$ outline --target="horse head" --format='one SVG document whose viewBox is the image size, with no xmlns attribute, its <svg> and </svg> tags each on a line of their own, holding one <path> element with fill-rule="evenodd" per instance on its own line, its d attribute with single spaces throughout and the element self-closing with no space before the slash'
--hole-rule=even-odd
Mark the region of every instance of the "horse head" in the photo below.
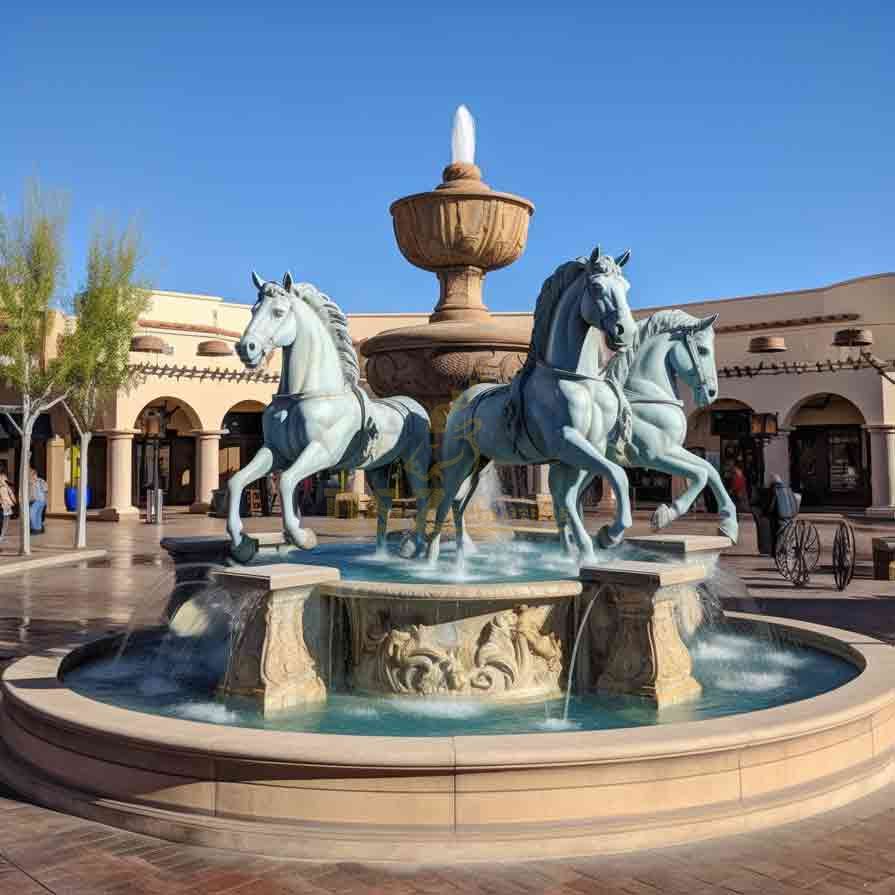
<svg viewBox="0 0 895 895">
<path fill-rule="evenodd" d="M 615 352 L 633 347 L 637 329 L 636 324 L 628 304 L 627 295 L 630 287 L 621 270 L 630 258 L 630 249 L 615 258 L 602 254 L 598 245 L 585 263 L 587 282 L 586 293 L 582 302 L 582 315 L 589 323 L 602 331 L 605 335 L 608 347 Z"/>
<path fill-rule="evenodd" d="M 704 407 L 712 403 L 718 396 L 718 381 L 715 356 L 713 326 L 718 316 L 714 314 L 699 320 L 696 324 L 676 331 L 669 357 L 670 364 L 681 379 L 691 388 L 697 406 Z"/>
<path fill-rule="evenodd" d="M 271 351 L 278 347 L 284 347 L 293 343 L 297 335 L 297 324 L 291 294 L 293 283 L 291 274 L 286 273 L 282 285 L 272 281 L 263 281 L 253 270 L 252 277 L 253 283 L 258 291 L 258 297 L 252 309 L 252 316 L 241 338 L 236 344 L 236 351 L 241 361 L 249 368 L 257 368 Z"/>
</svg>

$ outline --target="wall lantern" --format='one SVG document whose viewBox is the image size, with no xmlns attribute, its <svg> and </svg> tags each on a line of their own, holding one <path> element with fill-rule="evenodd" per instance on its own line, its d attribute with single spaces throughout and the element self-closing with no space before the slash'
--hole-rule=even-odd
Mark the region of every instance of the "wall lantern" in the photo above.
<svg viewBox="0 0 895 895">
<path fill-rule="evenodd" d="M 749 344 L 749 353 L 776 353 L 785 352 L 787 348 L 784 337 L 775 335 L 773 336 L 759 336 L 751 338 Z"/>
<path fill-rule="evenodd" d="M 232 346 L 221 340 L 208 340 L 200 342 L 197 348 L 197 355 L 204 357 L 220 357 L 229 356 L 233 354 Z"/>
<path fill-rule="evenodd" d="M 752 413 L 751 418 L 750 431 L 753 436 L 768 438 L 778 435 L 778 419 L 776 413 Z"/>
<path fill-rule="evenodd" d="M 848 328 L 836 331 L 833 342 L 833 346 L 843 348 L 865 348 L 873 345 L 873 337 L 871 329 L 855 328 Z"/>
<path fill-rule="evenodd" d="M 173 354 L 174 349 L 158 336 L 148 335 L 140 335 L 131 339 L 130 352 L 141 353 L 154 353 Z"/>
</svg>

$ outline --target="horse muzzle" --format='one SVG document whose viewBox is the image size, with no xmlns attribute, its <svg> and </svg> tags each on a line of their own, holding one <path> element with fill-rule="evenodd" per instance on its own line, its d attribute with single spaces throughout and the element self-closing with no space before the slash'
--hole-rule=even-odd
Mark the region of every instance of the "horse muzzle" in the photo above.
<svg viewBox="0 0 895 895">
<path fill-rule="evenodd" d="M 245 366 L 253 369 L 258 367 L 264 358 L 264 353 L 262 344 L 255 340 L 250 339 L 238 341 L 235 346 L 238 357 Z"/>
</svg>

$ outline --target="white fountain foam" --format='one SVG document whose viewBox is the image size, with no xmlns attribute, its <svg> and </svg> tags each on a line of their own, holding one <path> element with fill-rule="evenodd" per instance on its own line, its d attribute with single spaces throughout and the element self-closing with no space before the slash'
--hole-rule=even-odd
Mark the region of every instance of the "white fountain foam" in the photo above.
<svg viewBox="0 0 895 895">
<path fill-rule="evenodd" d="M 569 719 L 561 718 L 547 718 L 536 723 L 536 727 L 544 731 L 553 732 L 560 732 L 580 729 L 582 725 L 578 722 Z"/>
<path fill-rule="evenodd" d="M 179 717 L 184 719 L 219 724 L 232 724 L 238 720 L 238 713 L 219 703 L 211 702 L 184 703 L 175 709 L 175 714 Z"/>
<path fill-rule="evenodd" d="M 415 698 L 411 699 L 396 699 L 387 701 L 389 708 L 402 714 L 433 718 L 464 719 L 478 717 L 487 713 L 489 708 L 484 702 L 465 700 L 427 698 Z"/>
<path fill-rule="evenodd" d="M 738 671 L 719 674 L 713 683 L 718 689 L 729 691 L 759 693 L 772 691 L 783 687 L 789 682 L 789 677 L 784 671 Z"/>
</svg>

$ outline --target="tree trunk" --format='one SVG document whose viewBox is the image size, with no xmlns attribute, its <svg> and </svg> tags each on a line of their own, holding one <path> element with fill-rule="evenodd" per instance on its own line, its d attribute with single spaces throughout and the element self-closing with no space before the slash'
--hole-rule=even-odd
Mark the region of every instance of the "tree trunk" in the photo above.
<svg viewBox="0 0 895 895">
<path fill-rule="evenodd" d="M 33 421 L 26 418 L 23 412 L 22 444 L 19 479 L 20 555 L 26 556 L 31 554 L 30 519 L 30 458 Z"/>
<path fill-rule="evenodd" d="M 88 456 L 89 446 L 92 436 L 92 432 L 83 432 L 80 437 L 79 480 L 77 508 L 76 533 L 75 548 L 80 549 L 87 547 L 86 534 L 87 493 L 88 477 Z"/>
</svg>

